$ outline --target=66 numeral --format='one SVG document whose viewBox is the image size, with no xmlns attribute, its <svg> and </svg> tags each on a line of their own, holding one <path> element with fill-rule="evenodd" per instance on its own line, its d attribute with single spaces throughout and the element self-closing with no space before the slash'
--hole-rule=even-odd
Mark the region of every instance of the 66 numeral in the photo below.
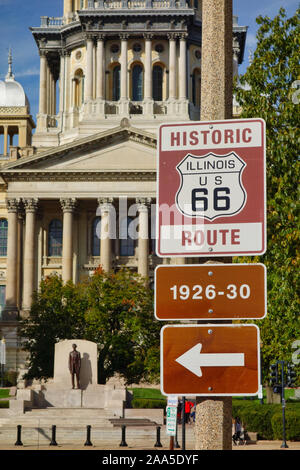
<svg viewBox="0 0 300 470">
<path fill-rule="evenodd" d="M 214 299 L 218 295 L 225 295 L 229 299 L 236 299 L 238 296 L 243 299 L 249 299 L 251 292 L 250 286 L 247 284 L 243 284 L 239 287 L 234 284 L 229 284 L 226 288 L 226 292 L 220 292 L 216 291 L 216 286 L 211 284 L 212 285 L 207 285 L 205 289 L 200 285 L 195 285 L 191 287 L 187 285 L 181 285 L 179 286 L 175 285 L 170 288 L 170 291 L 172 291 L 172 296 L 173 300 L 187 300 L 190 298 L 193 300 L 202 300 L 204 296 L 205 298 L 210 300 Z"/>
<path fill-rule="evenodd" d="M 205 188 L 194 188 L 192 191 L 191 196 L 192 210 L 195 212 L 199 211 L 203 212 L 207 211 L 209 207 L 208 190 Z M 230 194 L 230 189 L 227 187 L 222 187 L 218 188 L 215 188 L 213 192 L 213 209 L 216 211 L 226 211 L 230 209 L 230 198 L 226 195 Z"/>
</svg>

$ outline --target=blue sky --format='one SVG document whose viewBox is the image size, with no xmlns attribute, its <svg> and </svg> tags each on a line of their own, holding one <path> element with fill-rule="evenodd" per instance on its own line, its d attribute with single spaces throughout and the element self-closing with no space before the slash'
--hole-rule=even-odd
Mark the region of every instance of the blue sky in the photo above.
<svg viewBox="0 0 300 470">
<path fill-rule="evenodd" d="M 37 47 L 29 29 L 30 26 L 40 26 L 40 16 L 62 16 L 63 8 L 63 0 L 32 0 L 28 1 L 20 0 L 0 0 L 0 79 L 4 79 L 7 72 L 7 58 L 9 46 L 12 48 L 13 58 L 13 70 L 16 80 L 22 84 L 29 99 L 31 106 L 31 112 L 35 121 L 38 108 L 39 74 L 39 57 Z M 299 4 L 299 0 L 252 0 L 249 2 L 246 0 L 233 0 L 233 6 L 234 14 L 239 17 L 239 25 L 248 25 L 248 31 L 244 63 L 240 67 L 240 73 L 243 73 L 248 64 L 249 49 L 255 50 L 255 38 L 257 27 L 255 19 L 260 14 L 274 17 L 281 6 L 285 8 L 289 16 L 293 15 L 296 9 Z"/>
</svg>

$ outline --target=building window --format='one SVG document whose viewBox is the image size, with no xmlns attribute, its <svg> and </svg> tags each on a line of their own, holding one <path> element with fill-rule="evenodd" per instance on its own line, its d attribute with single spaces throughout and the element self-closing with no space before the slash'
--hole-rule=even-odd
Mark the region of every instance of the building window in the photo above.
<svg viewBox="0 0 300 470">
<path fill-rule="evenodd" d="M 7 256 L 7 238 L 8 232 L 7 234 L 8 228 L 8 223 L 6 219 L 0 219 L 0 256 Z"/>
<path fill-rule="evenodd" d="M 132 221 L 133 220 L 129 217 L 122 219 L 120 227 L 120 256 L 134 256 L 135 252 L 135 243 L 134 239 L 130 236 L 129 226 Z"/>
<path fill-rule="evenodd" d="M 0 285 L 0 317 L 1 319 L 2 312 L 5 306 L 6 300 L 6 286 L 4 285 Z"/>
<path fill-rule="evenodd" d="M 142 101 L 143 99 L 143 67 L 140 65 L 134 65 L 132 69 L 132 100 L 135 101 Z"/>
<path fill-rule="evenodd" d="M 136 42 L 133 46 L 133 51 L 137 53 L 141 52 L 142 48 L 141 44 L 137 43 Z"/>
<path fill-rule="evenodd" d="M 62 242 L 63 232 L 62 223 L 59 219 L 54 219 L 50 222 L 49 226 L 48 241 L 48 255 L 50 256 L 54 256 L 61 257 L 62 255 Z"/>
<path fill-rule="evenodd" d="M 192 101 L 194 105 L 195 106 L 200 107 L 201 95 L 201 74 L 200 70 L 196 69 L 193 73 L 192 78 Z"/>
<path fill-rule="evenodd" d="M 119 50 L 119 45 L 117 44 L 113 44 L 110 49 L 113 54 L 117 54 L 118 53 L 120 49 Z"/>
<path fill-rule="evenodd" d="M 157 65 L 156 64 L 153 68 L 153 81 L 152 79 L 153 87 L 153 97 L 154 101 L 162 101 L 163 99 L 163 70 L 161 66 Z"/>
<path fill-rule="evenodd" d="M 158 53 L 162 53 L 164 50 L 164 46 L 161 44 L 157 44 L 155 47 L 155 51 Z"/>
<path fill-rule="evenodd" d="M 113 77 L 112 96 L 112 100 L 115 101 L 119 101 L 120 97 L 120 65 L 116 65 L 113 70 Z"/>
<path fill-rule="evenodd" d="M 100 256 L 100 249 L 101 229 L 101 218 L 99 217 L 95 217 L 92 223 L 92 255 L 95 256 Z"/>
<path fill-rule="evenodd" d="M 75 89 L 74 96 L 74 106 L 80 107 L 83 104 L 84 100 L 84 78 L 83 71 L 80 69 L 76 71 L 74 78 L 74 85 Z"/>
</svg>

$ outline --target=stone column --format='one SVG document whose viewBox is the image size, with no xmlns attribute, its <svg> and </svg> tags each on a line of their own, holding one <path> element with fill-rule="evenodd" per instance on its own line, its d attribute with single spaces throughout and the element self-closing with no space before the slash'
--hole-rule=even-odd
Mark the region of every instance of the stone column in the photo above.
<svg viewBox="0 0 300 470">
<path fill-rule="evenodd" d="M 149 235 L 148 208 L 151 201 L 150 199 L 142 198 L 137 198 L 136 201 L 139 214 L 139 224 L 138 247 L 138 272 L 141 276 L 146 277 L 148 276 L 148 268 L 149 244 Z"/>
<path fill-rule="evenodd" d="M 25 231 L 24 254 L 23 285 L 23 310 L 27 311 L 30 309 L 32 300 L 32 295 L 35 288 L 35 242 L 36 234 L 35 236 L 36 220 L 36 213 L 38 206 L 38 199 L 33 198 L 23 199 L 25 210 Z"/>
<path fill-rule="evenodd" d="M 169 99 L 174 100 L 175 100 L 177 95 L 176 90 L 177 81 L 176 78 L 176 37 L 174 34 L 170 34 L 169 37 Z"/>
<path fill-rule="evenodd" d="M 63 212 L 63 238 L 62 261 L 62 278 L 64 282 L 66 282 L 73 279 L 73 222 L 74 212 L 78 201 L 74 198 L 61 198 L 60 201 Z"/>
<path fill-rule="evenodd" d="M 87 102 L 93 99 L 93 64 L 94 44 L 93 37 L 89 35 L 87 36 L 86 47 L 86 64 L 85 85 L 85 93 L 84 91 L 85 99 L 84 97 L 85 102 Z"/>
<path fill-rule="evenodd" d="M 120 110 L 119 108 L 120 114 L 128 114 L 128 73 L 127 69 L 128 65 L 128 35 L 122 34 L 121 37 L 121 45 L 120 68 Z"/>
<path fill-rule="evenodd" d="M 64 51 L 60 51 L 60 65 L 59 84 L 59 110 L 60 116 L 64 111 L 65 104 L 64 99 L 64 92 L 65 72 L 65 56 Z"/>
<path fill-rule="evenodd" d="M 144 90 L 144 114 L 148 115 L 153 115 L 153 107 L 152 84 L 152 35 L 147 34 L 143 37 L 145 37 L 145 64 L 144 83 L 145 83 Z"/>
<path fill-rule="evenodd" d="M 152 36 L 150 35 L 145 35 L 145 87 L 144 98 L 147 99 L 152 99 Z"/>
<path fill-rule="evenodd" d="M 46 114 L 47 112 L 47 63 L 46 54 L 44 51 L 40 51 L 40 80 L 39 101 L 39 114 Z"/>
<path fill-rule="evenodd" d="M 100 263 L 104 271 L 109 272 L 111 269 L 111 220 L 113 205 L 112 207 L 113 198 L 99 198 L 98 201 L 99 206 L 99 210 L 101 215 L 101 228 L 100 251 Z"/>
<path fill-rule="evenodd" d="M 104 83 L 105 79 L 104 58 L 104 38 L 103 36 L 99 36 L 97 40 L 97 71 L 96 78 L 97 76 L 96 85 L 96 98 L 102 100 L 104 99 Z"/>
<path fill-rule="evenodd" d="M 179 98 L 183 100 L 185 100 L 187 95 L 186 91 L 187 75 L 187 56 L 186 39 L 186 35 L 182 34 L 180 37 L 179 45 L 180 49 L 179 62 Z"/>
<path fill-rule="evenodd" d="M 7 259 L 6 282 L 6 301 L 5 310 L 17 310 L 17 300 L 18 296 L 17 292 L 18 282 L 18 212 L 20 201 L 21 200 L 13 198 L 14 199 L 8 199 L 6 202 L 8 214 L 8 226 L 7 249 Z"/>
<path fill-rule="evenodd" d="M 4 135 L 3 139 L 4 137 L 3 145 L 4 143 L 3 148 L 3 154 L 5 157 L 8 153 L 8 126 L 6 125 L 4 125 Z"/>
<path fill-rule="evenodd" d="M 71 100 L 70 85 L 71 85 L 70 81 L 71 61 L 71 52 L 69 51 L 65 51 L 65 74 L 64 91 L 65 99 L 65 111 L 69 111 L 72 105 Z M 66 127 L 70 128 L 69 124 L 66 123 Z"/>
<path fill-rule="evenodd" d="M 231 118 L 232 114 L 232 67 L 233 63 L 232 56 L 232 0 L 202 0 L 202 56 L 201 79 L 201 120 L 222 120 Z M 198 397 L 196 404 L 195 443 L 195 449 L 230 450 L 232 446 L 232 397 Z"/>
</svg>

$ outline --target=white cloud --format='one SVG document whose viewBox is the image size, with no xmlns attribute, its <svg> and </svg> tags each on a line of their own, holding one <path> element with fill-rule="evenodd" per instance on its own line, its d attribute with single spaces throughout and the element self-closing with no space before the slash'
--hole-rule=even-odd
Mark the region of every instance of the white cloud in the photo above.
<svg viewBox="0 0 300 470">
<path fill-rule="evenodd" d="M 18 77 L 35 76 L 39 75 L 40 71 L 39 69 L 31 68 L 33 69 L 29 69 L 21 71 L 17 71 L 15 72 L 16 78 Z"/>
</svg>

